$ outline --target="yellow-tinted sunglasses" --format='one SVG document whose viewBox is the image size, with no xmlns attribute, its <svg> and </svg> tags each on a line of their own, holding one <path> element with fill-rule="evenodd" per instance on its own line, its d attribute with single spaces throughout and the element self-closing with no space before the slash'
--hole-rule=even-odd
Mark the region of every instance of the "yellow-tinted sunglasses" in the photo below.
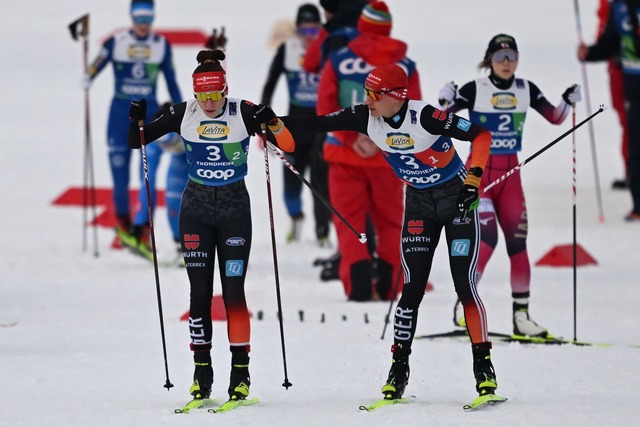
<svg viewBox="0 0 640 427">
<path fill-rule="evenodd" d="M 395 90 L 401 89 L 403 88 L 394 88 L 384 92 L 378 92 L 373 90 L 366 87 L 364 87 L 364 88 L 366 95 L 374 101 L 379 101 L 383 95 Z"/>
<path fill-rule="evenodd" d="M 213 100 L 211 101 L 216 101 L 221 99 L 225 96 L 224 91 L 217 91 L 213 92 L 197 92 L 193 94 L 198 101 L 205 102 L 209 99 Z"/>
</svg>

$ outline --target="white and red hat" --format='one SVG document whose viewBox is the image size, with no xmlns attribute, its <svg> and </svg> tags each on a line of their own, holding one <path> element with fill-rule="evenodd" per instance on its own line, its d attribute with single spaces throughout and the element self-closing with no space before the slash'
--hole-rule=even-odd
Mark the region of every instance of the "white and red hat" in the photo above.
<svg viewBox="0 0 640 427">
<path fill-rule="evenodd" d="M 394 63 L 388 63 L 377 67 L 368 74 L 364 86 L 368 89 L 381 93 L 386 94 L 398 100 L 402 100 L 406 99 L 408 90 L 408 77 L 404 70 L 398 65 Z"/>
</svg>

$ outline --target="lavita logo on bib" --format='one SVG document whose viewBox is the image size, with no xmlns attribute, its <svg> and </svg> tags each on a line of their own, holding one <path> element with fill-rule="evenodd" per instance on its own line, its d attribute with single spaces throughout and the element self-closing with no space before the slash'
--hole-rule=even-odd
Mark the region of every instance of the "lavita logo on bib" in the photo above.
<svg viewBox="0 0 640 427">
<path fill-rule="evenodd" d="M 516 108 L 518 101 L 514 94 L 509 92 L 502 92 L 500 93 L 495 93 L 491 99 L 491 103 L 495 109 L 500 110 L 511 110 Z"/>
<path fill-rule="evenodd" d="M 142 60 L 146 60 L 150 58 L 152 54 L 150 46 L 145 44 L 132 44 L 127 50 L 128 57 L 132 59 Z"/>
<path fill-rule="evenodd" d="M 197 128 L 197 132 L 199 136 L 199 139 L 210 141 L 218 141 L 226 139 L 230 132 L 229 128 L 225 122 L 215 121 L 203 121 L 199 127 Z"/>
<path fill-rule="evenodd" d="M 408 134 L 402 133 L 388 133 L 385 142 L 389 147 L 395 150 L 399 150 L 403 151 L 412 149 L 415 145 L 415 141 Z"/>
</svg>

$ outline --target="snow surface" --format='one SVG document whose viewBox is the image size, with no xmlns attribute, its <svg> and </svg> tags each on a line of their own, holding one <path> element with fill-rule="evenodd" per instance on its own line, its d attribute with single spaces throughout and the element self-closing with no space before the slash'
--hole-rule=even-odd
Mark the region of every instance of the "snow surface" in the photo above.
<svg viewBox="0 0 640 427">
<path fill-rule="evenodd" d="M 128 26 L 128 1 L 66 0 L 55 2 L 24 0 L 0 4 L 0 54 L 3 58 L 0 114 L 5 140 L 0 146 L 0 192 L 3 198 L 0 226 L 0 323 L 18 325 L 0 328 L 0 426 L 134 426 L 252 425 L 259 426 L 481 426 L 486 425 L 623 426 L 636 424 L 640 349 L 638 267 L 632 266 L 640 224 L 627 224 L 621 219 L 631 209 L 628 193 L 610 190 L 611 180 L 621 177 L 620 131 L 612 109 L 593 119 L 606 222 L 599 222 L 591 148 L 586 126 L 577 132 L 578 209 L 578 241 L 599 263 L 577 269 L 577 338 L 610 346 L 530 346 L 494 343 L 493 357 L 501 393 L 510 402 L 483 412 L 465 413 L 461 407 L 475 397 L 469 342 L 416 340 L 411 361 L 411 381 L 406 394 L 416 396 L 411 403 L 364 414 L 357 406 L 377 400 L 390 363 L 391 330 L 380 340 L 388 303 L 346 303 L 339 281 L 321 282 L 311 261 L 332 252 L 314 245 L 311 220 L 306 221 L 302 242 L 288 245 L 283 241 L 288 222 L 281 198 L 281 165 L 275 156 L 271 160 L 288 374 L 293 387 L 285 391 L 276 301 L 262 151 L 252 148 L 248 181 L 253 204 L 254 242 L 246 289 L 250 309 L 265 316 L 252 322 L 252 394 L 262 401 L 256 406 L 218 415 L 202 411 L 178 416 L 172 411 L 187 401 L 192 372 L 187 325 L 178 319 L 188 308 L 188 281 L 183 269 L 159 269 L 170 376 L 175 388 L 166 389 L 154 271 L 150 264 L 127 253 L 109 249 L 112 231 L 99 229 L 99 259 L 81 249 L 82 209 L 52 207 L 51 201 L 69 187 L 82 185 L 83 107 L 80 87 L 82 47 L 70 39 L 66 25 L 86 12 L 91 14 L 90 58 L 96 55 L 101 38 L 117 27 Z M 577 39 L 573 4 L 569 0 L 436 2 L 387 0 L 394 15 L 394 35 L 410 43 L 409 54 L 419 65 L 424 98 L 434 101 L 442 84 L 452 79 L 461 84 L 481 75 L 475 69 L 491 36 L 501 31 L 515 35 L 522 52 L 518 75 L 533 80 L 555 104 L 568 84 L 582 82 L 581 69 L 575 58 Z M 228 64 L 231 95 L 257 101 L 273 54 L 267 42 L 277 21 L 294 18 L 297 0 L 216 2 L 158 0 L 156 27 L 211 29 L 225 24 L 229 37 Z M 523 169 L 530 220 L 529 253 L 533 264 L 556 245 L 572 243 L 571 138 L 567 138 Z M 558 336 L 574 337 L 572 268 L 533 267 L 531 315 Z M 492 331 L 511 332 L 511 312 L 508 260 L 501 242 L 480 286 Z M 431 277 L 436 289 L 423 300 L 418 335 L 450 330 L 454 294 L 444 248 L 441 244 Z M 110 186 L 104 134 L 113 81 L 108 70 L 95 82 L 91 92 L 92 129 L 97 186 Z M 554 128 L 533 111 L 526 125 L 524 159 L 568 129 L 572 120 Z M 214 323 L 215 396 L 224 397 L 228 382 L 229 356 L 224 322 Z M 588 66 L 592 106 L 609 102 L 606 68 L 603 64 Z M 182 92 L 188 96 L 197 48 L 176 48 L 176 65 Z M 156 224 L 160 259 L 173 255 L 164 208 L 158 210 Z M 597 0 L 580 1 L 585 39 L 595 37 Z M 285 83 L 281 81 L 273 107 L 286 113 Z M 584 102 L 578 109 L 578 121 L 586 117 Z"/>
</svg>

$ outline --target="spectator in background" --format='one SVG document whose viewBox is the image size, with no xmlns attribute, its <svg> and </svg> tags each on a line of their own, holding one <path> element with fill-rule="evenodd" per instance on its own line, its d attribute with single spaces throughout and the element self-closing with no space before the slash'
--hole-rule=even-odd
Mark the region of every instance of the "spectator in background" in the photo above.
<svg viewBox="0 0 640 427">
<path fill-rule="evenodd" d="M 308 45 L 317 37 L 321 27 L 320 11 L 314 4 L 303 4 L 298 9 L 296 19 L 297 36 L 286 41 L 279 46 L 271 64 L 263 90 L 261 104 L 271 104 L 274 92 L 280 76 L 284 73 L 287 80 L 289 99 L 289 115 L 315 115 L 319 77 L 317 73 L 309 73 L 303 70 L 301 64 Z M 327 198 L 326 176 L 327 168 L 322 155 L 323 134 L 299 131 L 293 134 L 297 147 L 293 153 L 285 153 L 285 157 L 298 171 L 303 176 L 309 166 L 311 185 Z M 286 237 L 289 243 L 300 239 L 302 222 L 304 218 L 302 198 L 302 182 L 296 175 L 284 165 L 284 202 L 291 220 L 291 227 Z M 314 207 L 315 231 L 318 244 L 323 247 L 328 244 L 331 214 L 329 210 L 318 198 L 313 197 Z"/>
<path fill-rule="evenodd" d="M 310 73 L 320 73 L 329 54 L 345 46 L 358 34 L 357 24 L 363 8 L 369 0 L 321 0 L 320 3 L 323 9 L 326 21 L 321 29 L 318 37 L 308 46 L 303 63 L 303 68 Z M 316 260 L 313 265 L 322 265 L 320 280 L 339 280 L 339 270 L 341 255 L 338 249 L 330 258 Z M 376 243 L 375 234 L 369 220 L 367 224 L 367 234 L 369 238 L 367 245 L 370 253 L 374 254 Z M 324 96 L 321 92 L 318 96 Z M 328 180 L 325 175 L 324 181 Z"/>
<path fill-rule="evenodd" d="M 385 299 L 394 299 L 400 287 L 393 286 L 399 276 L 399 244 L 403 213 L 403 184 L 396 179 L 377 146 L 366 136 L 350 131 L 328 133 L 324 149 L 325 159 L 329 165 L 329 191 L 331 203 L 352 226 L 363 231 L 369 216 L 377 236 L 377 250 L 378 260 L 375 273 L 371 255 L 368 250 L 342 221 L 333 220 L 337 234 L 339 251 L 342 256 L 339 268 L 339 275 L 348 299 L 352 301 L 367 301 L 378 298 Z M 317 110 L 319 115 L 324 115 L 365 101 L 365 94 L 362 89 L 367 76 L 376 66 L 388 63 L 398 63 L 408 74 L 407 99 L 420 99 L 421 95 L 418 73 L 414 62 L 406 57 L 407 46 L 404 42 L 391 38 L 392 17 L 385 2 L 374 1 L 363 9 L 358 22 L 359 35 L 350 42 L 345 49 L 332 52 L 328 57 L 321 74 Z"/>
<path fill-rule="evenodd" d="M 326 22 L 322 27 L 317 38 L 313 42 L 309 44 L 303 63 L 303 67 L 307 72 L 311 72 L 319 73 L 322 69 L 327 58 L 330 53 L 347 45 L 358 34 L 357 27 L 358 20 L 362 10 L 369 0 L 319 0 L 324 11 Z"/>
<path fill-rule="evenodd" d="M 627 167 L 628 159 L 628 127 L 626 114 L 624 106 L 624 101 L 623 78 L 619 53 L 608 59 L 608 66 L 610 90 L 613 108 L 617 112 L 622 131 L 622 140 L 621 149 L 624 167 L 624 177 L 613 181 L 612 186 L 613 189 L 628 189 Z M 611 0 L 600 0 L 600 3 L 597 14 L 599 19 L 598 34 L 602 34 L 609 17 Z"/>
<path fill-rule="evenodd" d="M 598 61 L 607 60 L 618 54 L 622 65 L 623 81 L 623 87 L 628 128 L 628 150 L 627 167 L 628 183 L 632 198 L 632 209 L 625 217 L 626 221 L 635 222 L 640 221 L 640 37 L 638 19 L 638 13 L 640 13 L 640 0 L 615 0 L 611 2 L 609 16 L 604 29 L 593 46 L 588 46 L 580 44 L 577 50 L 578 59 L 582 61 Z"/>
<path fill-rule="evenodd" d="M 132 226 L 129 196 L 130 166 L 131 152 L 127 144 L 127 138 L 129 126 L 128 111 L 130 101 L 143 97 L 147 99 L 149 115 L 147 121 L 158 109 L 158 102 L 156 96 L 157 82 L 160 72 L 164 74 L 170 96 L 174 103 L 180 102 L 182 98 L 177 83 L 173 65 L 171 44 L 163 37 L 152 32 L 152 25 L 154 18 L 154 0 L 132 0 L 130 14 L 133 23 L 131 28 L 118 32 L 105 41 L 97 57 L 88 69 L 88 74 L 85 78 L 88 85 L 110 62 L 113 66 L 115 92 L 111 103 L 107 131 L 110 164 L 113 181 L 113 195 L 117 222 L 116 233 L 124 244 L 146 257 L 151 257 L 148 237 L 143 234 L 141 227 L 135 231 Z M 157 167 L 161 153 L 160 147 L 150 147 L 147 153 L 148 164 Z M 151 188 L 155 189 L 155 179 Z M 156 191 L 151 192 L 153 199 Z M 146 193 L 143 197 L 146 205 Z"/>
</svg>

